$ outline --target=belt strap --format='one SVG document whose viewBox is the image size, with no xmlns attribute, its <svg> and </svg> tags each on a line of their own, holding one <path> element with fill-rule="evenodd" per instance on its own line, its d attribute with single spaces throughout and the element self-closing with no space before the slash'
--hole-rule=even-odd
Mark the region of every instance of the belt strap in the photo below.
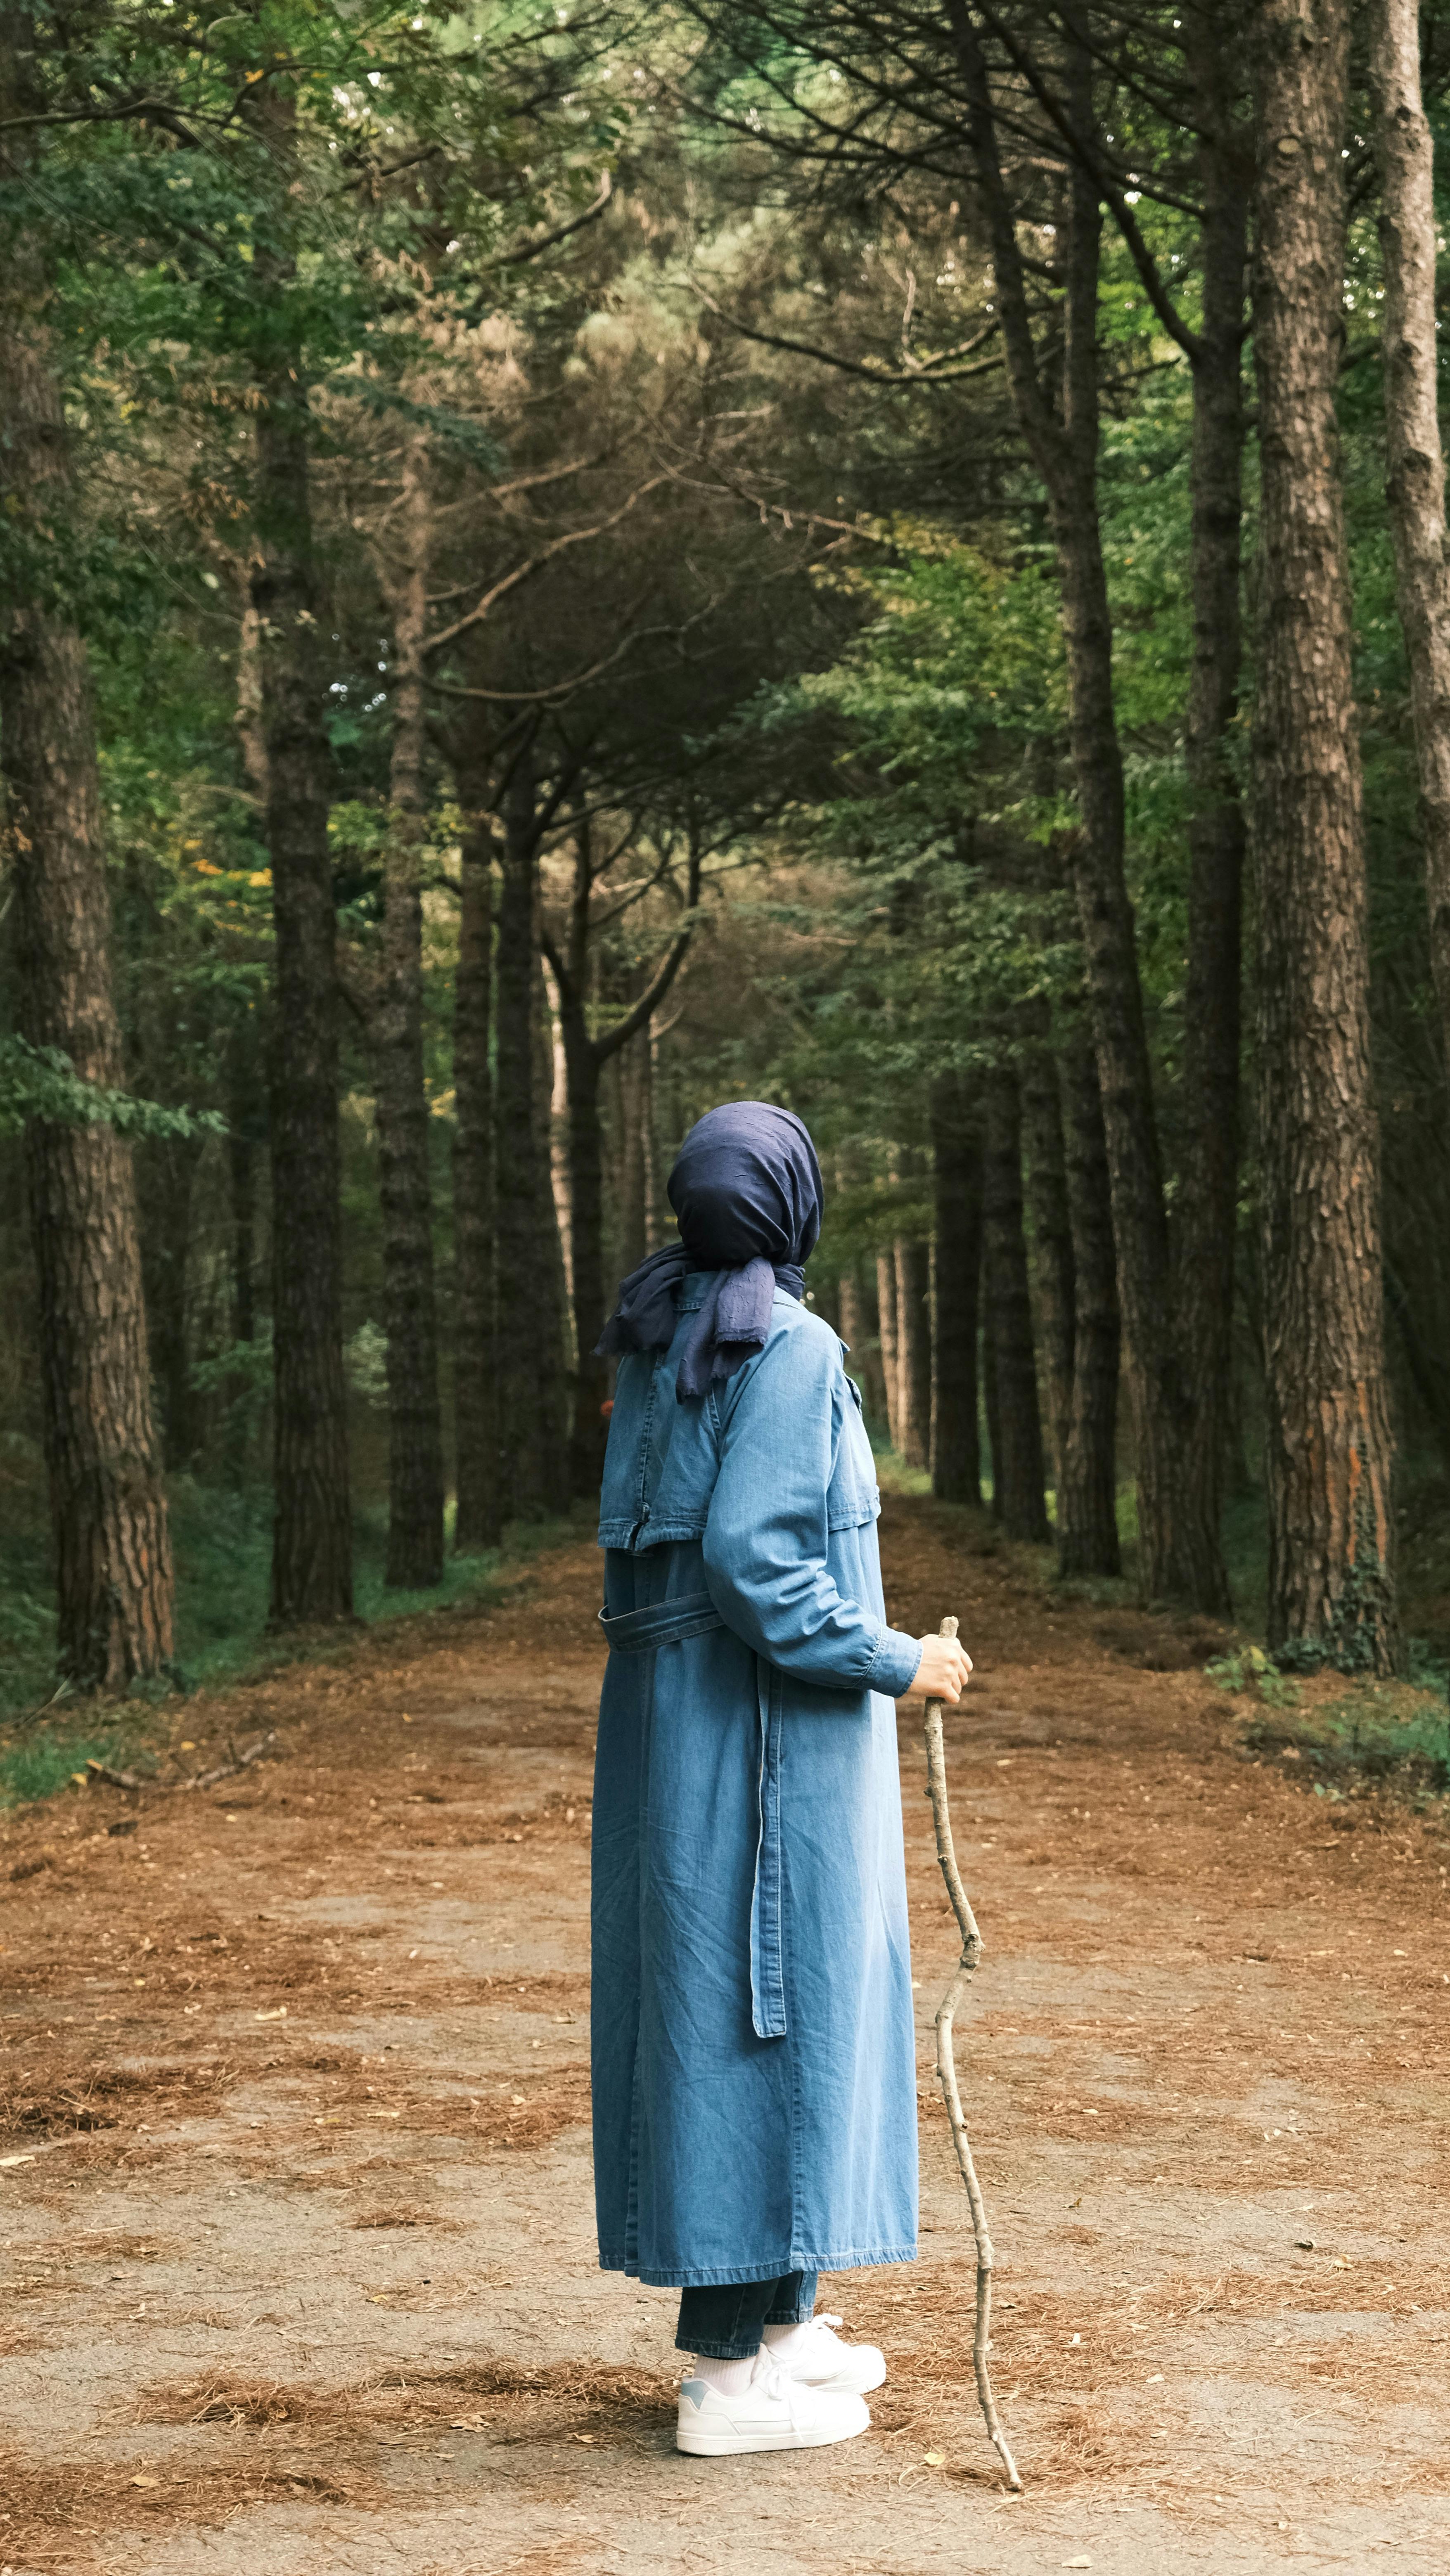
<svg viewBox="0 0 1450 2576">
<path fill-rule="evenodd" d="M 611 1651 L 638 1653 L 724 1628 L 725 1624 L 707 1592 L 701 1591 L 613 1617 L 600 1610 L 599 1622 Z"/>
<path fill-rule="evenodd" d="M 787 2030 L 782 1955 L 781 1742 L 778 1675 L 758 1656 L 754 1657 L 758 1713 L 754 1880 L 749 1919 L 750 2002 L 753 2027 L 762 2039 L 783 2036 Z M 599 1622 L 612 1652 L 639 1653 L 725 1628 L 725 1622 L 704 1590 L 614 1617 L 600 1611 Z"/>
</svg>

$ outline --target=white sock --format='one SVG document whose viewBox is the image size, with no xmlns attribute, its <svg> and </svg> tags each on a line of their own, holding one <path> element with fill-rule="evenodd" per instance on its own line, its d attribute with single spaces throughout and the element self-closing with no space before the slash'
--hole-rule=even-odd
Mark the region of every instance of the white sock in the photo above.
<svg viewBox="0 0 1450 2576">
<path fill-rule="evenodd" d="M 766 2325 L 763 2330 L 764 2347 L 774 2356 L 783 2360 L 792 2358 L 810 2336 L 814 2319 L 788 2324 Z"/>
<path fill-rule="evenodd" d="M 750 2386 L 759 2355 L 755 2354 L 743 2358 L 727 2359 L 697 2356 L 693 2376 L 703 2380 L 723 2396 L 728 2397 L 743 2393 Z"/>
</svg>

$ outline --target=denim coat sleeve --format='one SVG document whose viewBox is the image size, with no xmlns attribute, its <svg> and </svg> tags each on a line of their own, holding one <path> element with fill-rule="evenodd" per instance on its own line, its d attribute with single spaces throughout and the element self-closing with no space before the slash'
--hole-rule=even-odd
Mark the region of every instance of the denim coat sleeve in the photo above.
<svg viewBox="0 0 1450 2576">
<path fill-rule="evenodd" d="M 887 1626 L 863 1602 L 843 1597 L 828 1567 L 829 1502 L 845 1437 L 864 1439 L 834 1334 L 810 1326 L 774 1337 L 727 1400 L 717 1475 L 703 1539 L 704 1576 L 715 1607 L 729 1628 L 778 1670 L 826 1689 L 900 1697 L 909 1690 L 922 1657 L 919 1641 Z"/>
</svg>

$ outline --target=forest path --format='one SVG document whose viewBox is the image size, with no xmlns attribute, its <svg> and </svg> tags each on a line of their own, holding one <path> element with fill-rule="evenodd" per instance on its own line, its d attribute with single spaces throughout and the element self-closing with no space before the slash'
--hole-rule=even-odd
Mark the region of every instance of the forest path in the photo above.
<svg viewBox="0 0 1450 2576">
<path fill-rule="evenodd" d="M 0 1826 L 0 2576 L 71 2567 L 124 2575 L 611 2576 L 678 2568 L 874 2576 L 970 2571 L 1450 2567 L 1450 2252 L 1444 2240 L 1445 1825 L 1374 1800 L 1335 1810 L 1238 1749 L 1234 1706 L 1186 1664 L 1206 1641 L 1172 1622 L 1045 1600 L 1039 1574 L 962 1515 L 891 1500 L 882 1527 L 892 1617 L 917 1631 L 956 1609 L 978 1666 L 969 1701 L 947 1720 L 959 1848 L 988 1946 L 958 2048 L 1000 2259 L 994 2370 L 1028 2492 L 1003 2496 L 969 2388 L 970 2226 L 931 2078 L 933 2009 L 954 1955 L 923 1794 L 918 1712 L 902 1712 L 903 1775 L 920 2007 L 924 2232 L 919 2266 L 833 2280 L 823 2302 L 885 2344 L 892 2372 L 864 2440 L 772 2460 L 684 2461 L 672 2449 L 673 2298 L 595 2269 L 587 2130 L 587 1842 L 599 1559 L 584 1543 L 537 1560 L 494 1613 L 420 1621 L 183 1713 L 199 1744 L 277 1727 L 279 1758 L 199 1796 L 128 1797 L 105 1789 Z"/>
</svg>

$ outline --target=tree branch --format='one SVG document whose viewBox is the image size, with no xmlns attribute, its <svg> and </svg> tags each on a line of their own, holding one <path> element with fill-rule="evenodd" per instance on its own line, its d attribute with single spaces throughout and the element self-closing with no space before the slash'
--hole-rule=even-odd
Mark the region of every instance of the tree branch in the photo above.
<svg viewBox="0 0 1450 2576">
<path fill-rule="evenodd" d="M 691 282 L 699 301 L 740 337 L 757 344 L 800 355 L 853 376 L 884 387 L 925 383 L 952 383 L 998 370 L 1001 359 L 987 360 L 976 366 L 953 367 L 949 373 L 935 371 L 947 368 L 949 362 L 981 346 L 995 334 L 999 326 L 995 320 L 976 335 L 934 358 L 899 368 L 855 360 L 816 345 L 749 325 L 723 307 L 696 279 Z"/>
<path fill-rule="evenodd" d="M 531 243 L 504 256 L 496 265 L 507 267 L 526 263 L 593 222 L 604 212 L 612 197 L 613 186 L 611 172 L 605 168 L 597 197 L 584 211 Z"/>
<path fill-rule="evenodd" d="M 685 922 L 648 988 L 617 1027 L 590 1042 L 597 1062 L 602 1063 L 615 1054 L 646 1024 L 669 989 L 690 944 L 699 916 L 702 852 L 693 837 L 688 869 Z"/>
<path fill-rule="evenodd" d="M 1059 482 L 1065 459 L 1062 428 L 1055 419 L 1039 373 L 1027 300 L 1024 266 L 1000 157 L 986 58 L 966 0 L 947 0 L 947 18 L 967 92 L 971 144 L 986 210 L 1009 376 L 1024 432 L 1045 482 Z"/>
<path fill-rule="evenodd" d="M 1204 353 L 1202 339 L 1184 321 L 1166 287 L 1156 261 L 1126 199 L 1125 191 L 1049 86 L 1031 56 L 991 10 L 984 11 L 1000 43 L 1075 160 L 1092 179 L 1112 214 L 1153 308 L 1165 329 L 1195 365 Z"/>
<path fill-rule="evenodd" d="M 619 524 L 647 494 L 671 478 L 659 473 L 635 489 L 618 509 L 588 528 L 567 531 L 485 591 L 473 610 L 425 641 L 421 652 L 428 657 L 486 620 L 498 601 L 570 547 L 603 535 Z"/>
</svg>

